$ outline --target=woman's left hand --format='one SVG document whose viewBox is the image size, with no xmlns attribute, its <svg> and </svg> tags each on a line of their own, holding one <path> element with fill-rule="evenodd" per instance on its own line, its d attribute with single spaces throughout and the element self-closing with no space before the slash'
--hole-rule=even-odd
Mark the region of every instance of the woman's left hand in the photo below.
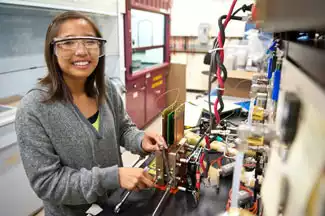
<svg viewBox="0 0 325 216">
<path fill-rule="evenodd" d="M 142 149 L 147 152 L 152 152 L 162 150 L 160 146 L 162 146 L 167 149 L 168 148 L 166 143 L 163 137 L 160 135 L 156 133 L 150 132 L 145 132 L 144 137 L 142 141 Z"/>
</svg>

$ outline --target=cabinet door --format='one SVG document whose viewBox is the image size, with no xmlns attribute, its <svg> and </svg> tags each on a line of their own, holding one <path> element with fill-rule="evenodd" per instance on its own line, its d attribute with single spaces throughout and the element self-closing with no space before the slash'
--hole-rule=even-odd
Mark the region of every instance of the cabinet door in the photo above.
<svg viewBox="0 0 325 216">
<path fill-rule="evenodd" d="M 146 89 L 145 82 L 144 78 L 140 78 L 132 81 L 127 81 L 126 88 L 127 88 L 126 99 L 126 109 L 133 122 L 137 125 L 138 129 L 144 127 L 145 123 L 145 117 L 146 119 L 145 112 L 145 96 L 146 92 L 145 91 Z"/>
<path fill-rule="evenodd" d="M 166 104 L 166 95 L 162 95 L 166 92 L 166 79 L 167 69 L 162 69 L 162 70 L 149 73 L 146 76 L 147 88 L 146 93 L 147 91 L 146 100 L 146 124 L 150 121 L 155 117 L 165 108 Z"/>
</svg>

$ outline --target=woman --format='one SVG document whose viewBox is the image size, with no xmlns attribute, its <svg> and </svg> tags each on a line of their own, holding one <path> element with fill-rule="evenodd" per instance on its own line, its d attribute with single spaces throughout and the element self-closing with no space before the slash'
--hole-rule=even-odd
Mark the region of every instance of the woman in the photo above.
<svg viewBox="0 0 325 216">
<path fill-rule="evenodd" d="M 66 12 L 56 17 L 48 27 L 45 44 L 45 57 L 48 70 L 48 74 L 39 83 L 37 87 L 29 91 L 22 100 L 16 116 L 16 130 L 23 163 L 32 188 L 43 201 L 46 216 L 61 216 L 84 215 L 91 203 L 105 204 L 112 191 L 120 187 L 129 190 L 139 190 L 153 186 L 153 180 L 143 169 L 121 167 L 121 159 L 119 147 L 123 146 L 132 152 L 142 155 L 159 150 L 162 144 L 167 147 L 162 137 L 154 133 L 145 133 L 137 129 L 128 116 L 124 109 L 122 101 L 113 85 L 104 81 L 104 70 L 105 60 L 104 46 L 105 42 L 95 24 L 88 17 L 76 12 Z"/>
</svg>

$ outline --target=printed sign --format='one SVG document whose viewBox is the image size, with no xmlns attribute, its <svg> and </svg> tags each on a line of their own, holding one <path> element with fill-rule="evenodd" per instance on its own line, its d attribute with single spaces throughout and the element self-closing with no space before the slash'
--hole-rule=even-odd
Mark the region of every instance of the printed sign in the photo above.
<svg viewBox="0 0 325 216">
<path fill-rule="evenodd" d="M 152 84 L 152 89 L 156 88 L 161 85 L 163 84 L 163 80 L 161 80 Z"/>
<path fill-rule="evenodd" d="M 158 75 L 154 77 L 153 76 L 153 80 L 154 82 L 159 80 L 162 79 L 162 74 L 161 74 L 159 75 Z"/>
</svg>

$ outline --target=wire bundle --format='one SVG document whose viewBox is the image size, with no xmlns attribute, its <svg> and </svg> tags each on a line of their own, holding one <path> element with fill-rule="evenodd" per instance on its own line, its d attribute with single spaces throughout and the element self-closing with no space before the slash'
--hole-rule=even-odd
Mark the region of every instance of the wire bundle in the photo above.
<svg viewBox="0 0 325 216">
<path fill-rule="evenodd" d="M 224 107 L 222 96 L 224 92 L 224 82 L 226 81 L 227 77 L 227 71 L 224 65 L 223 66 L 224 54 L 223 47 L 225 39 L 225 29 L 232 15 L 233 10 L 237 2 L 237 0 L 233 0 L 233 1 L 225 21 L 224 23 L 220 25 L 220 22 L 222 22 L 221 16 L 219 19 L 219 33 L 217 38 L 215 39 L 213 49 L 220 48 L 221 48 L 219 51 L 215 50 L 211 53 L 210 67 L 209 80 L 209 93 L 210 95 L 211 87 L 211 81 L 212 75 L 216 69 L 216 73 L 218 84 L 217 98 L 214 104 L 214 108 L 215 118 L 216 124 L 219 124 L 220 120 L 220 114 L 222 111 Z M 217 107 L 220 102 L 220 106 L 219 111 Z M 210 96 L 209 95 L 209 105 L 211 101 Z M 223 73 L 223 78 L 221 75 L 221 70 Z M 212 124 L 212 119 L 210 119 L 210 123 Z M 209 109 L 210 113 L 211 113 L 211 108 Z"/>
<path fill-rule="evenodd" d="M 209 93 L 210 95 L 211 90 L 212 74 L 216 73 L 218 84 L 217 98 L 214 104 L 215 121 L 218 125 L 220 122 L 220 114 L 224 108 L 224 104 L 222 98 L 224 91 L 224 85 L 227 78 L 227 70 L 223 64 L 224 58 L 224 52 L 225 34 L 225 30 L 230 20 L 243 20 L 243 17 L 235 16 L 238 12 L 242 10 L 244 12 L 252 9 L 252 5 L 244 5 L 238 9 L 233 13 L 234 8 L 238 0 L 233 0 L 232 4 L 229 11 L 227 15 L 221 16 L 218 21 L 219 31 L 218 37 L 214 40 L 213 47 L 211 55 L 210 63 L 209 84 Z M 220 102 L 220 109 L 217 108 Z M 209 104 L 210 104 L 210 97 L 209 95 Z M 212 118 L 210 122 L 212 125 Z M 211 108 L 209 109 L 211 114 Z M 225 19 L 224 23 L 222 21 Z"/>
</svg>

